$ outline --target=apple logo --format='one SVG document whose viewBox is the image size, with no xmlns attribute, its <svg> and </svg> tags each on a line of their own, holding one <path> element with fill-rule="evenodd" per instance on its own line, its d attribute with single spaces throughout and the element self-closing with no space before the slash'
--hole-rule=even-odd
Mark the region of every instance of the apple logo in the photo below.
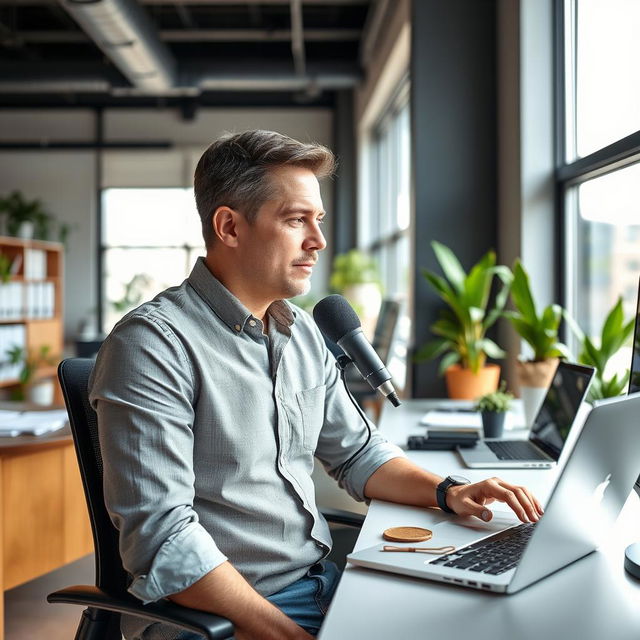
<svg viewBox="0 0 640 640">
<path fill-rule="evenodd" d="M 611 473 L 609 473 L 604 480 L 604 481 L 597 485 L 593 493 L 593 499 L 596 504 L 600 504 L 604 498 L 604 494 L 610 483 L 611 479 Z"/>
</svg>

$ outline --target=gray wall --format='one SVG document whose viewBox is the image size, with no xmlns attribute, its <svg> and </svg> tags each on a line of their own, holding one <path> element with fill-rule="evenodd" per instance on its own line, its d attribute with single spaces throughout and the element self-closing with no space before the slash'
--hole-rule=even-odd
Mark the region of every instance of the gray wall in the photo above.
<svg viewBox="0 0 640 640">
<path fill-rule="evenodd" d="M 494 0 L 448 0 L 414 0 L 412 18 L 412 128 L 415 195 L 415 251 L 416 268 L 439 269 L 429 243 L 435 239 L 452 248 L 466 269 L 497 242 L 497 158 L 496 147 L 497 125 L 496 100 L 496 9 Z M 414 342 L 416 347 L 431 339 L 429 326 L 436 318 L 441 304 L 424 279 L 416 274 L 414 294 L 415 317 Z M 444 381 L 436 375 L 438 362 L 414 365 L 412 391 L 414 397 L 445 396 Z"/>
</svg>

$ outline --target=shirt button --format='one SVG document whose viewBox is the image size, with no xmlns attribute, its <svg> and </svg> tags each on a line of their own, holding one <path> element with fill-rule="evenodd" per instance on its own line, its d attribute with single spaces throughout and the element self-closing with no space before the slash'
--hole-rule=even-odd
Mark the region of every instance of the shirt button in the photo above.
<svg viewBox="0 0 640 640">
<path fill-rule="evenodd" d="M 249 324 L 251 327 L 255 327 L 256 325 L 256 321 L 254 320 L 249 320 Z"/>
<path fill-rule="evenodd" d="M 239 332 L 241 329 L 241 325 L 237 324 L 234 326 L 235 330 Z"/>
</svg>

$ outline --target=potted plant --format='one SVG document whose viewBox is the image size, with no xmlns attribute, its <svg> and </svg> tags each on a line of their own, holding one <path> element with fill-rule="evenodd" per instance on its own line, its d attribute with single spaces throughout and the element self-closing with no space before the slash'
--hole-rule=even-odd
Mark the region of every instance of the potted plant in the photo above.
<svg viewBox="0 0 640 640">
<path fill-rule="evenodd" d="M 616 303 L 609 312 L 603 324 L 598 346 L 592 339 L 585 335 L 575 322 L 571 322 L 572 329 L 580 341 L 581 349 L 578 358 L 578 362 L 594 367 L 596 371 L 593 377 L 588 396 L 590 402 L 623 394 L 628 382 L 630 373 L 628 368 L 622 375 L 615 373 L 607 378 L 607 366 L 613 356 L 619 351 L 622 346 L 630 340 L 634 329 L 635 318 L 625 322 L 622 300 L 620 296 Z"/>
<path fill-rule="evenodd" d="M 449 308 L 441 310 L 439 319 L 430 327 L 432 332 L 439 337 L 423 346 L 416 354 L 417 362 L 442 356 L 439 373 L 444 373 L 450 398 L 474 399 L 497 388 L 500 374 L 499 365 L 486 363 L 486 358 L 502 358 L 506 353 L 485 334 L 502 314 L 508 295 L 512 272 L 507 267 L 496 265 L 496 253 L 491 249 L 466 273 L 452 251 L 441 243 L 435 241 L 431 244 L 444 277 L 425 269 L 421 273 Z M 500 283 L 494 302 L 490 305 L 492 283 L 497 276 Z"/>
<path fill-rule="evenodd" d="M 481 413 L 484 435 L 485 438 L 497 438 L 501 437 L 503 432 L 506 413 L 511 407 L 514 395 L 506 391 L 506 382 L 503 381 L 498 390 L 485 394 L 479 398 L 476 404 L 476 410 Z"/>
<path fill-rule="evenodd" d="M 5 217 L 5 230 L 8 235 L 25 239 L 37 238 L 43 240 L 50 240 L 54 228 L 57 228 L 59 241 L 65 243 L 71 228 L 69 224 L 56 222 L 55 218 L 45 210 L 40 199 L 27 200 L 20 191 L 15 190 L 5 197 L 0 197 L 0 213 Z"/>
<path fill-rule="evenodd" d="M 559 358 L 569 358 L 569 350 L 559 339 L 558 331 L 563 315 L 563 308 L 557 304 L 547 305 L 539 315 L 532 293 L 529 277 L 520 260 L 516 260 L 513 269 L 513 280 L 511 285 L 510 296 L 515 310 L 509 310 L 504 313 L 520 337 L 531 347 L 532 355 L 529 359 L 521 357 L 517 362 L 517 373 L 519 393 L 522 399 L 526 426 L 532 425 L 556 370 Z"/>
<path fill-rule="evenodd" d="M 7 351 L 10 363 L 22 365 L 18 376 L 20 387 L 13 399 L 24 400 L 37 405 L 49 406 L 53 404 L 54 394 L 54 381 L 51 377 L 37 378 L 38 368 L 55 365 L 60 359 L 50 354 L 51 346 L 42 344 L 38 349 L 28 353 L 23 347 L 16 345 Z"/>
<path fill-rule="evenodd" d="M 377 316 L 381 307 L 382 291 L 381 279 L 376 261 L 369 255 L 357 249 L 353 249 L 345 253 L 336 255 L 333 261 L 332 272 L 330 278 L 330 288 L 336 293 L 343 295 L 349 302 L 360 317 L 365 332 L 371 339 Z"/>
</svg>

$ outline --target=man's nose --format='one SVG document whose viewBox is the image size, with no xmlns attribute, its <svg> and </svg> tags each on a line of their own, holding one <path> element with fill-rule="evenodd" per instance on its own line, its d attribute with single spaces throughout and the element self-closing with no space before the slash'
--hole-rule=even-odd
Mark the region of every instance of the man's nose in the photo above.
<svg viewBox="0 0 640 640">
<path fill-rule="evenodd" d="M 316 251 L 320 251 L 326 248 L 327 244 L 323 233 L 320 227 L 316 222 L 310 228 L 310 232 L 305 239 L 305 242 L 303 248 L 308 250 L 312 249 Z"/>
</svg>

